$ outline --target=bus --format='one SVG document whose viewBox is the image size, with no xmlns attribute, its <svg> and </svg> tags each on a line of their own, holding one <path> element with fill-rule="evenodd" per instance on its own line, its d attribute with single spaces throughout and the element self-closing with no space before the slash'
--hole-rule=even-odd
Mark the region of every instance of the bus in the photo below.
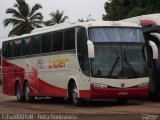
<svg viewBox="0 0 160 120">
<path fill-rule="evenodd" d="M 141 27 L 135 24 L 126 22 L 104 21 L 91 21 L 93 22 L 71 23 L 65 23 L 49 27 L 40 28 L 32 31 L 31 33 L 20 36 L 6 38 L 2 45 L 2 72 L 3 92 L 4 94 L 16 96 L 18 101 L 32 102 L 37 97 L 62 97 L 72 101 L 74 105 L 80 105 L 83 100 L 102 99 L 115 99 L 119 102 L 123 103 L 127 102 L 127 99 L 134 98 L 146 98 L 148 94 L 150 74 L 149 58 L 147 46 L 150 45 L 153 51 L 153 59 L 157 59 L 158 55 L 157 47 L 154 42 L 150 41 L 147 44 L 144 39 Z"/>
<path fill-rule="evenodd" d="M 160 95 L 160 14 L 158 13 L 154 14 L 143 15 L 135 17 L 134 17 L 122 20 L 120 21 L 123 21 L 135 23 L 138 25 L 142 26 L 142 28 L 146 41 L 152 40 L 158 47 L 159 55 L 158 59 L 154 60 L 152 60 L 152 74 L 153 80 L 150 85 L 150 91 L 155 98 L 158 95 Z"/>
</svg>

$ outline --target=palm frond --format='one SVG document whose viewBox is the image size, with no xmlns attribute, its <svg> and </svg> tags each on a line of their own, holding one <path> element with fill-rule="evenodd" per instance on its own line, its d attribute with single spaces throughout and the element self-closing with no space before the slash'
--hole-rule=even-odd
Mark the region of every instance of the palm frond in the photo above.
<svg viewBox="0 0 160 120">
<path fill-rule="evenodd" d="M 26 0 L 15 0 L 17 1 L 17 5 L 15 6 L 19 9 L 18 10 L 21 14 L 21 16 L 25 17 L 23 18 L 28 17 L 29 13 L 30 13 L 30 9 L 29 5 L 24 1 Z"/>
<path fill-rule="evenodd" d="M 35 21 L 34 21 L 32 25 L 34 28 L 41 28 L 42 26 L 43 25 L 39 25 L 43 23 L 44 22 L 39 23 L 41 22 Z"/>
<path fill-rule="evenodd" d="M 13 26 L 17 25 L 21 22 L 22 22 L 24 21 L 12 18 L 8 18 L 3 21 L 4 27 L 9 26 L 7 25 L 12 24 Z"/>
<path fill-rule="evenodd" d="M 30 17 L 38 10 L 42 8 L 43 7 L 39 4 L 35 4 L 32 8 L 31 13 L 30 11 L 29 17 Z"/>
<path fill-rule="evenodd" d="M 27 34 L 31 32 L 34 28 L 33 27 L 29 25 L 25 25 L 25 24 L 26 23 L 22 22 L 16 26 L 10 31 L 8 36 L 17 35 L 18 36 L 23 34 Z"/>
<path fill-rule="evenodd" d="M 15 2 L 14 7 L 18 7 L 17 8 L 20 6 L 16 3 Z"/>
<path fill-rule="evenodd" d="M 38 20 L 42 21 L 43 20 L 43 16 L 40 12 L 33 15 L 33 16 L 28 19 L 32 21 L 33 20 Z"/>
<path fill-rule="evenodd" d="M 13 35 L 19 35 L 18 31 L 19 27 L 18 25 L 12 29 L 9 33 L 8 37 L 12 36 Z"/>
<path fill-rule="evenodd" d="M 18 18 L 22 18 L 21 14 L 16 10 L 12 8 L 8 8 L 6 11 L 6 14 L 12 14 L 12 16 Z"/>
<path fill-rule="evenodd" d="M 53 24 L 59 24 L 59 23 L 62 23 L 65 22 L 68 19 L 68 16 L 64 16 L 64 11 L 59 11 L 59 10 L 56 10 L 56 12 L 52 12 L 50 15 L 51 16 L 51 19 Z M 64 17 L 63 16 L 64 16 Z"/>
<path fill-rule="evenodd" d="M 62 23 L 66 21 L 68 18 L 68 16 L 66 16 L 62 18 L 60 22 Z"/>
<path fill-rule="evenodd" d="M 44 24 L 47 26 L 52 26 L 56 24 L 56 23 L 51 20 L 47 20 L 49 21 L 45 21 Z"/>
</svg>

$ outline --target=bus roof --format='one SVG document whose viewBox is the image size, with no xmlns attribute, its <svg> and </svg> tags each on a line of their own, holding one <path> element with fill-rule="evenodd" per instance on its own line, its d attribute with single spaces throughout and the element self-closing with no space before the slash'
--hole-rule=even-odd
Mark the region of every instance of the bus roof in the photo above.
<svg viewBox="0 0 160 120">
<path fill-rule="evenodd" d="M 128 22 L 136 23 L 138 25 L 147 24 L 151 24 L 160 25 L 160 13 L 156 13 L 154 14 L 150 14 L 138 16 L 126 19 L 121 20 L 119 21 Z"/>
<path fill-rule="evenodd" d="M 85 22 L 69 23 L 63 23 L 52 26 L 50 26 L 39 28 L 34 30 L 30 33 L 28 34 L 24 34 L 20 36 L 17 36 L 6 38 L 2 41 L 6 41 L 11 40 L 22 38 L 31 36 L 41 34 L 50 32 L 55 31 L 61 30 L 69 28 L 72 28 L 77 26 L 81 26 L 86 28 L 93 27 L 103 26 L 114 27 L 116 26 L 121 27 L 141 27 L 133 23 L 128 22 L 112 21 L 92 21 L 90 22 Z"/>
</svg>

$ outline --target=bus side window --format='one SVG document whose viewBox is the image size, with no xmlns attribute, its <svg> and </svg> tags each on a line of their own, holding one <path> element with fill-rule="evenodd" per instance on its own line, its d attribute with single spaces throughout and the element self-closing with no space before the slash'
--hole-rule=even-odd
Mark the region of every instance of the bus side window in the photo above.
<svg viewBox="0 0 160 120">
<path fill-rule="evenodd" d="M 16 40 L 12 42 L 14 43 L 13 46 L 13 57 L 21 56 L 21 47 L 22 49 L 21 44 L 21 40 Z"/>
<path fill-rule="evenodd" d="M 46 35 L 42 35 L 41 40 L 41 53 L 46 53 L 51 52 L 51 34 L 44 34 Z"/>
<path fill-rule="evenodd" d="M 87 33 L 85 28 L 81 27 L 77 29 L 77 49 L 78 59 L 81 69 L 82 70 L 84 74 L 89 76 L 89 62 L 88 57 L 87 42 Z"/>
<path fill-rule="evenodd" d="M 7 53 L 8 55 L 8 50 L 7 52 L 8 46 L 8 42 L 3 42 L 3 46 L 2 44 L 3 48 L 2 46 L 3 50 L 2 48 L 3 57 L 7 58 L 8 57 Z"/>
<path fill-rule="evenodd" d="M 31 43 L 31 38 L 25 38 L 24 40 L 23 38 L 22 45 L 22 56 L 29 55 L 30 55 L 30 51 Z"/>
<path fill-rule="evenodd" d="M 75 29 L 72 29 L 64 31 L 64 50 L 68 50 L 75 49 Z"/>
<path fill-rule="evenodd" d="M 63 32 L 61 31 L 59 32 L 53 33 L 52 36 L 52 52 L 60 51 L 64 50 L 62 49 L 63 45 Z"/>
<path fill-rule="evenodd" d="M 31 54 L 39 54 L 40 52 L 40 37 L 38 36 L 34 36 L 33 38 L 32 36 L 31 45 Z"/>
<path fill-rule="evenodd" d="M 8 46 L 8 51 L 11 51 L 9 52 L 8 52 L 8 56 L 10 59 L 13 55 L 13 42 L 11 41 L 9 41 Z"/>
</svg>

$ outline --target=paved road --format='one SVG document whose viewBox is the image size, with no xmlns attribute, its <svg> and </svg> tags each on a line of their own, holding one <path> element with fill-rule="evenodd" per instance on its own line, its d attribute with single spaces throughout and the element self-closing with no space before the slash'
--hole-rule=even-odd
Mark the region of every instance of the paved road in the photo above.
<svg viewBox="0 0 160 120">
<path fill-rule="evenodd" d="M 64 100 L 53 100 L 49 98 L 46 98 L 36 99 L 34 103 L 29 103 L 31 104 L 25 103 L 20 103 L 16 101 L 16 97 L 14 96 L 10 96 L 4 95 L 3 96 L 2 91 L 0 86 L 0 114 L 1 114 L 0 118 L 1 120 L 3 115 L 3 119 L 8 119 L 4 116 L 7 112 L 7 114 L 21 114 L 19 113 L 28 114 L 33 114 L 37 117 L 39 113 L 43 113 L 45 116 L 49 115 L 55 115 L 60 114 L 65 115 L 63 114 L 71 115 L 71 119 L 73 116 L 73 119 L 77 118 L 79 120 L 84 119 L 88 120 L 99 119 L 106 120 L 104 119 L 111 120 L 137 120 L 142 120 L 142 117 L 151 118 L 149 119 L 143 119 L 145 120 L 149 120 L 153 117 L 157 119 L 154 120 L 159 120 L 160 118 L 160 100 L 155 101 L 139 100 L 129 100 L 127 104 L 125 105 L 121 105 L 119 104 L 115 101 L 99 101 L 85 102 L 83 106 L 79 107 L 76 107 L 68 103 Z M 42 119 L 47 119 L 42 117 L 45 117 L 43 116 L 38 116 L 41 117 L 37 119 L 39 119 L 44 118 Z"/>
</svg>

